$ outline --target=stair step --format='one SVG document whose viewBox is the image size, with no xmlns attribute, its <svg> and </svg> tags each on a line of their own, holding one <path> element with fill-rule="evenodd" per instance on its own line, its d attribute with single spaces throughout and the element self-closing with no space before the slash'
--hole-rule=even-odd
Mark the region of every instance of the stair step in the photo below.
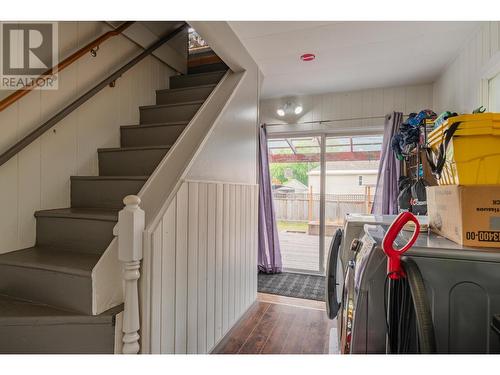
<svg viewBox="0 0 500 375">
<path fill-rule="evenodd" d="M 0 354 L 39 354 L 44 353 L 63 354 L 114 354 L 115 322 L 115 315 L 122 310 L 122 306 L 107 311 L 97 316 L 89 316 L 66 311 L 46 305 L 15 298 L 0 294 Z"/>
<path fill-rule="evenodd" d="M 168 144 L 174 144 L 177 139 L 186 127 L 189 122 L 176 122 L 176 123 L 135 125 L 123 126 L 120 128 L 121 134 L 121 147 L 127 147 L 158 146 Z"/>
<path fill-rule="evenodd" d="M 94 254 L 102 254 L 109 245 L 113 237 L 112 232 L 118 218 L 118 209 L 95 209 L 73 208 L 67 208 L 65 209 L 44 210 L 35 212 L 37 236 L 37 247 L 49 247 L 63 250 L 63 251 Z"/>
<path fill-rule="evenodd" d="M 216 71 L 220 71 L 227 70 L 228 68 L 226 64 L 222 62 L 217 62 L 219 63 L 202 64 L 204 65 L 189 66 L 188 69 L 188 74 L 194 74 L 211 72 Z"/>
<path fill-rule="evenodd" d="M 171 146 L 152 146 L 148 147 L 134 147 L 114 148 L 98 149 L 99 173 L 102 176 L 149 176 L 153 171 L 168 151 Z"/>
<path fill-rule="evenodd" d="M 167 104 L 144 106 L 140 107 L 140 123 L 143 124 L 180 121 L 190 121 L 204 102 L 204 100 L 197 100 L 171 104 Z"/>
<path fill-rule="evenodd" d="M 71 176 L 71 206 L 75 208 L 116 208 L 120 209 L 124 207 L 123 200 L 124 197 L 131 194 L 137 194 L 148 178 L 147 176 Z"/>
<path fill-rule="evenodd" d="M 218 71 L 204 73 L 182 75 L 174 76 L 170 77 L 170 83 L 169 87 L 173 89 L 178 88 L 185 87 L 189 87 L 210 84 L 214 84 L 218 83 L 225 74 L 226 70 Z"/>
<path fill-rule="evenodd" d="M 92 284 L 91 273 L 93 268 L 99 259 L 99 254 L 78 253 L 51 248 L 45 248 L 37 246 L 0 255 L 0 293 L 28 300 L 46 304 L 86 314 L 92 314 Z"/>
<path fill-rule="evenodd" d="M 156 91 L 156 104 L 160 105 L 163 104 L 172 104 L 193 101 L 201 100 L 205 100 L 210 94 L 216 86 L 216 84 L 210 84 L 206 85 L 203 85 L 191 87 L 186 87 L 174 89 L 168 89 L 160 90 Z"/>
</svg>

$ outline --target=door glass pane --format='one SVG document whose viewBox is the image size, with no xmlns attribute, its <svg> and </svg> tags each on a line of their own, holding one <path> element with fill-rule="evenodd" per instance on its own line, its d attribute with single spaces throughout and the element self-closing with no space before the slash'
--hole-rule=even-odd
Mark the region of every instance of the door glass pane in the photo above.
<svg viewBox="0 0 500 375">
<path fill-rule="evenodd" d="M 268 140 L 270 169 L 274 201 L 284 269 L 289 270 L 299 270 L 303 272 L 316 272 L 320 271 L 319 258 L 319 230 L 320 194 L 320 145 L 321 139 L 317 137 L 296 137 L 294 138 L 272 139 Z"/>
<path fill-rule="evenodd" d="M 332 137 L 326 137 L 325 206 L 325 257 L 327 256 L 332 237 L 337 228 L 343 228 L 345 215 L 349 213 L 371 213 L 376 183 L 383 135 L 372 136 Z M 343 147 L 341 151 L 338 150 Z"/>
</svg>

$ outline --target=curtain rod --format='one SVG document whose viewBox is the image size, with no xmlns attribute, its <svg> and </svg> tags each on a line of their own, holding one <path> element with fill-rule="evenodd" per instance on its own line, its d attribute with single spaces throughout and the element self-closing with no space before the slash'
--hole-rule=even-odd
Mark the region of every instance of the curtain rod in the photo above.
<svg viewBox="0 0 500 375">
<path fill-rule="evenodd" d="M 266 123 L 262 125 L 269 126 L 298 125 L 319 124 L 336 122 L 343 121 L 355 121 L 360 120 L 381 119 L 387 119 L 385 118 L 391 114 L 387 114 L 389 115 L 381 116 L 362 117 L 354 118 L 337 119 L 331 120 L 327 120 L 309 121 L 297 123 L 288 123 L 290 124 L 284 123 Z M 404 117 L 408 117 L 408 115 L 403 114 Z"/>
</svg>

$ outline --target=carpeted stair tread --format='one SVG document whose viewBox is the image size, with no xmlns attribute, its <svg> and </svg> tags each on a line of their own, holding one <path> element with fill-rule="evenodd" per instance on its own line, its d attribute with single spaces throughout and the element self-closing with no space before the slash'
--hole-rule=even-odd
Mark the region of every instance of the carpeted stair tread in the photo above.
<svg viewBox="0 0 500 375">
<path fill-rule="evenodd" d="M 125 147 L 104 148 L 100 148 L 99 147 L 98 152 L 102 153 L 109 152 L 118 152 L 135 151 L 139 151 L 160 150 L 165 150 L 167 151 L 173 146 L 169 145 L 160 145 L 156 146 L 147 146 Z"/>
<path fill-rule="evenodd" d="M 165 108 L 192 105 L 199 105 L 203 104 L 205 100 L 196 100 L 192 101 L 188 101 L 173 103 L 165 104 L 161 104 L 147 105 L 139 107 L 139 108 L 143 110 L 146 109 L 152 109 Z"/>
<path fill-rule="evenodd" d="M 35 212 L 35 217 L 58 218 L 65 218 L 82 219 L 89 220 L 112 221 L 118 221 L 118 209 L 109 209 L 87 208 L 63 208 L 61 209 L 42 210 Z"/>
<path fill-rule="evenodd" d="M 178 126 L 185 126 L 189 124 L 189 121 L 176 121 L 172 122 L 167 122 L 153 123 L 134 125 L 122 125 L 121 128 L 124 129 L 133 129 L 140 128 L 138 129 L 151 128 L 159 127 Z"/>
<path fill-rule="evenodd" d="M 11 297 L 6 295 L 0 294 L 0 325 L 45 324 L 53 324 L 76 323 L 87 324 L 91 323 L 98 324 L 113 324 L 115 314 L 123 310 L 122 304 L 99 315 L 87 315 L 61 309 L 44 304 L 24 300 Z"/>
<path fill-rule="evenodd" d="M 141 181 L 145 181 L 150 177 L 148 176 L 71 176 L 71 180 L 84 180 L 91 181 L 95 180 L 104 181 L 115 181 L 128 180 Z"/>
<path fill-rule="evenodd" d="M 218 85 L 216 84 L 206 84 L 202 85 L 192 86 L 176 88 L 166 89 L 157 90 L 156 92 L 159 93 L 167 93 L 165 92 L 172 93 L 176 93 L 184 91 L 195 90 L 201 88 L 214 88 Z"/>
<path fill-rule="evenodd" d="M 101 255 L 95 254 L 71 252 L 48 248 L 33 247 L 0 255 L 0 265 L 5 265 L 43 270 L 63 273 L 90 278 L 92 270 L 99 259 Z"/>
</svg>

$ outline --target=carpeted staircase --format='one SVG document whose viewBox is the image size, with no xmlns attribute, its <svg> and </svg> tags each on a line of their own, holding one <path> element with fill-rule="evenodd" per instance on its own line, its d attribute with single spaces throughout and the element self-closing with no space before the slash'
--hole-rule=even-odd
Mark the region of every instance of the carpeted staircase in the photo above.
<svg viewBox="0 0 500 375">
<path fill-rule="evenodd" d="M 122 200 L 126 195 L 137 194 L 143 185 L 225 73 L 224 65 L 216 69 L 212 66 L 198 66 L 195 74 L 170 77 L 170 89 L 156 91 L 156 105 L 140 107 L 140 125 L 121 126 L 121 147 L 98 149 L 99 176 L 71 176 L 71 208 L 36 211 L 36 244 L 32 247 L 0 255 L 0 353 L 114 353 L 115 317 L 122 307 L 118 307 L 97 316 L 92 316 L 92 270 L 113 238 L 113 228 L 117 222 L 118 212 L 123 206 Z"/>
</svg>

